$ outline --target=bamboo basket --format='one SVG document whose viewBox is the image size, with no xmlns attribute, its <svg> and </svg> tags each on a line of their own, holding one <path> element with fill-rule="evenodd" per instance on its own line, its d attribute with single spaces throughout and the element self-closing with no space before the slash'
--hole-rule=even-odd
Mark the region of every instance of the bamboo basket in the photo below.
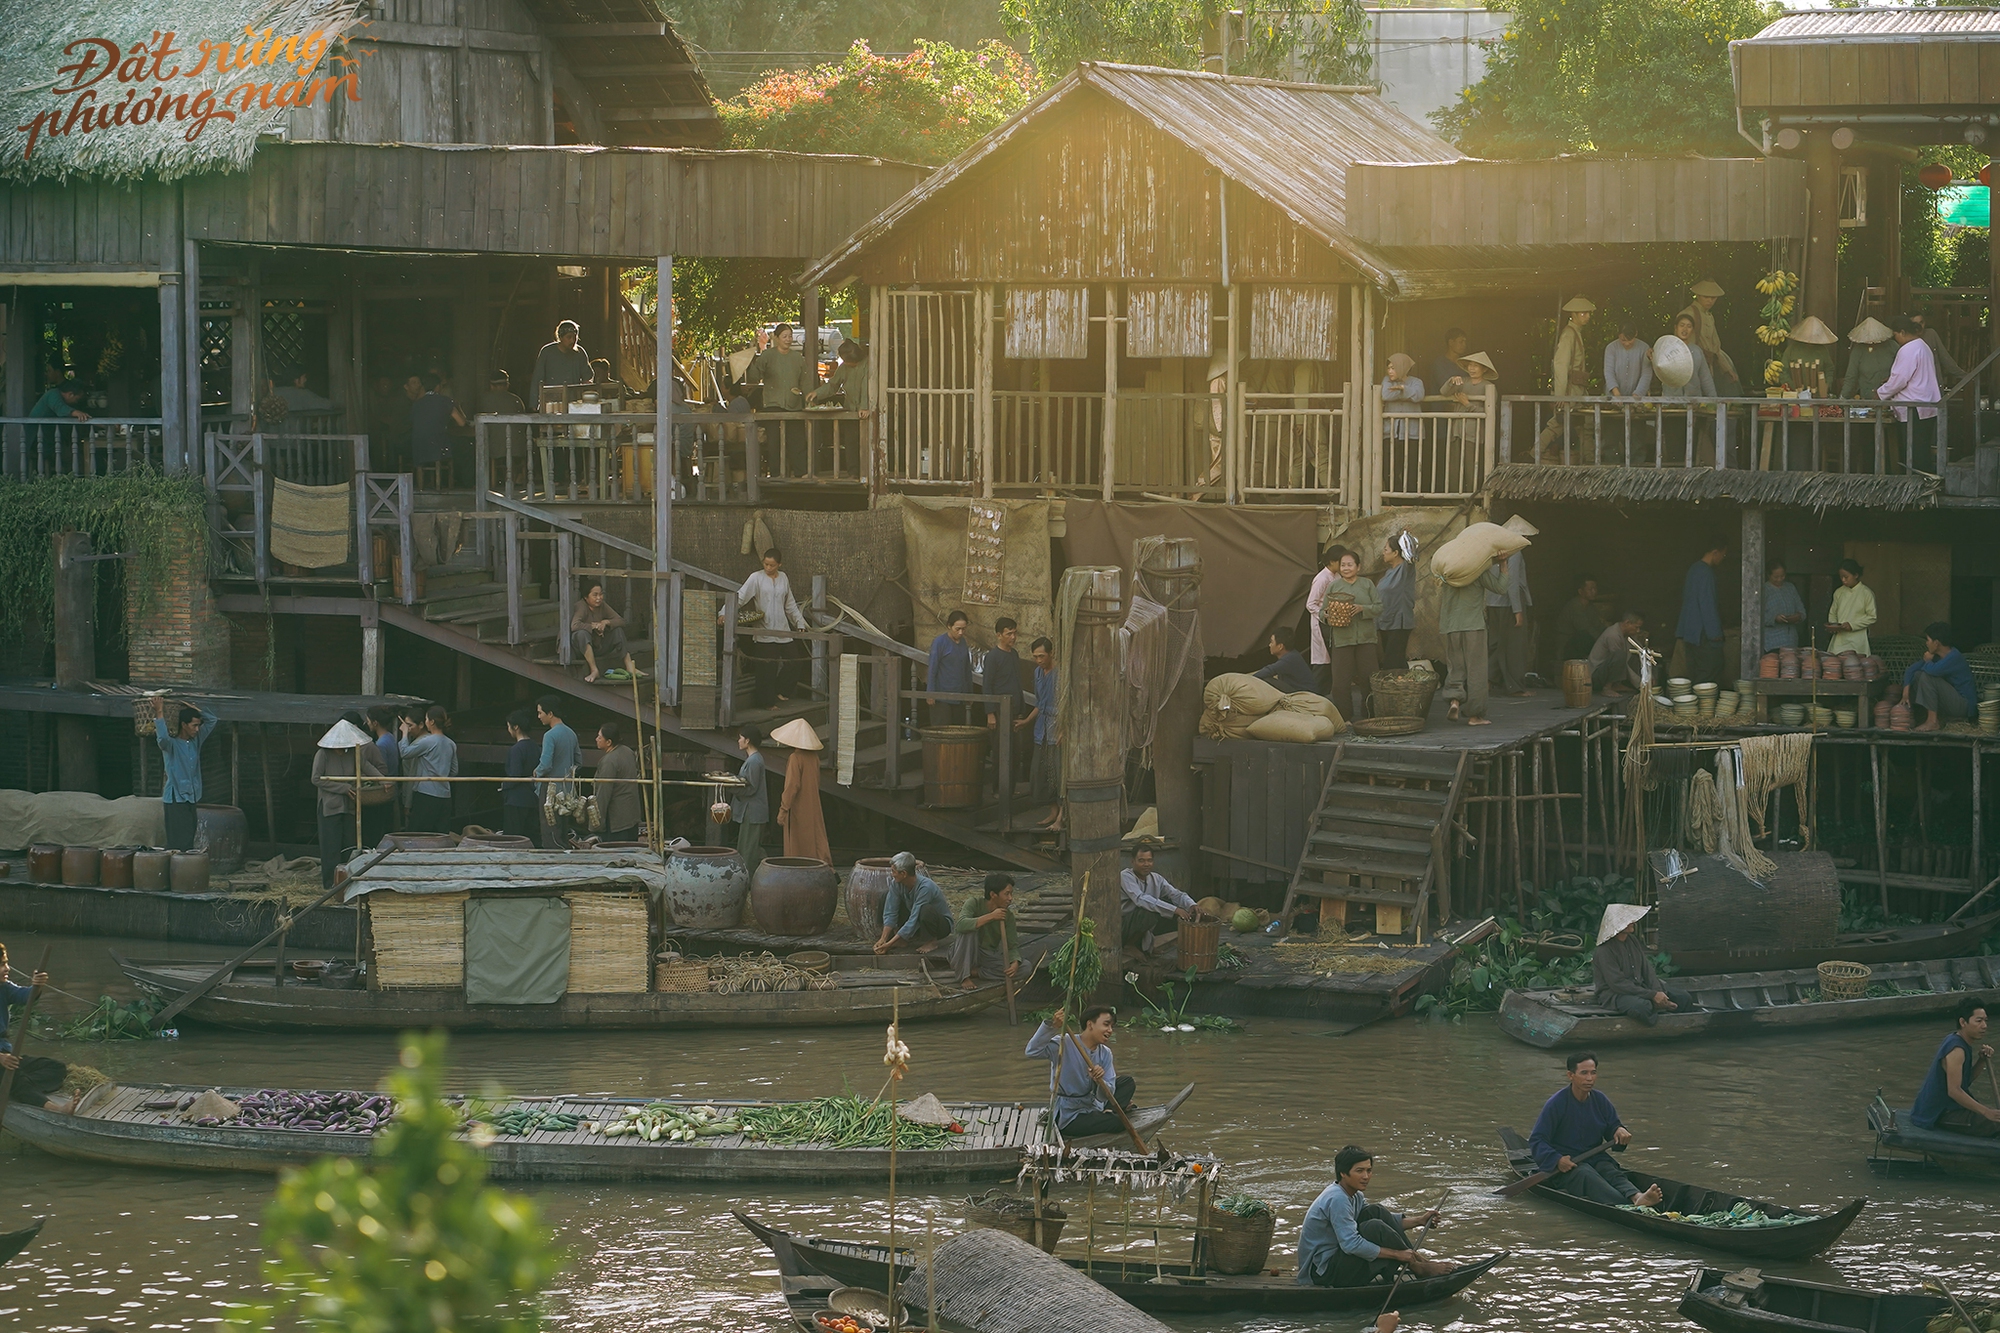
<svg viewBox="0 0 2000 1333">
<path fill-rule="evenodd" d="M 409 895 L 387 892 L 368 895 L 369 928 L 373 941 L 375 974 L 382 989 L 414 987 L 462 987 L 464 983 L 464 910 L 468 893 L 424 894 Z"/>
<path fill-rule="evenodd" d="M 1177 934 L 1177 966 L 1183 970 L 1192 967 L 1198 972 L 1211 972 L 1218 966 L 1221 923 L 1218 919 L 1198 916 L 1196 920 L 1180 922 Z"/>
<path fill-rule="evenodd" d="M 563 895 L 571 910 L 571 933 L 568 993 L 644 993 L 648 988 L 648 899 L 645 893 L 586 891 Z"/>
<path fill-rule="evenodd" d="M 1872 972 L 1868 966 L 1848 961 L 1824 961 L 1817 968 L 1822 998 L 1826 1000 L 1845 1000 L 1864 998 Z"/>
<path fill-rule="evenodd" d="M 1441 684 L 1440 678 L 1431 672 L 1406 670 L 1377 671 L 1370 676 L 1370 700 L 1372 715 L 1378 718 L 1405 717 L 1421 719 L 1427 717 L 1432 700 Z"/>
<path fill-rule="evenodd" d="M 1258 1216 L 1242 1217 L 1210 1207 L 1206 1215 L 1207 1242 L 1205 1251 L 1208 1269 L 1226 1275 L 1254 1274 L 1261 1271 L 1268 1257 L 1274 1231 L 1275 1217 L 1268 1211 Z"/>
<path fill-rule="evenodd" d="M 1587 707 L 1591 700 L 1592 692 L 1591 669 L 1587 659 L 1569 659 L 1564 661 L 1562 669 L 1562 684 L 1565 706 L 1573 708 Z"/>
<path fill-rule="evenodd" d="M 142 696 L 133 699 L 133 710 L 135 734 L 143 738 L 150 738 L 156 735 L 154 724 L 155 720 L 156 696 Z M 184 706 L 184 701 L 171 696 L 166 696 L 163 715 L 170 729 L 180 707 Z"/>
<path fill-rule="evenodd" d="M 1356 618 L 1359 608 L 1355 602 L 1344 600 L 1329 600 L 1323 603 L 1322 611 L 1325 624 L 1337 629 L 1350 627 Z"/>
<path fill-rule="evenodd" d="M 705 961 L 685 959 L 674 953 L 658 954 L 654 972 L 656 991 L 663 993 L 706 993 L 709 989 L 710 981 L 708 965 Z"/>
</svg>

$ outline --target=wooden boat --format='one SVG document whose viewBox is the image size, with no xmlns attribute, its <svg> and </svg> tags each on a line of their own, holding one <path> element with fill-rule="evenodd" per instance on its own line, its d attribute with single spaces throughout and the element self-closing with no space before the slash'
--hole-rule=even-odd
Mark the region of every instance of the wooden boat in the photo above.
<svg viewBox="0 0 2000 1333">
<path fill-rule="evenodd" d="M 10 879 L 0 883 L 0 932 L 100 936 L 246 948 L 274 932 L 287 905 L 279 900 L 217 892 L 186 894 L 168 891 L 39 883 Z M 356 944 L 358 911 L 354 905 L 331 903 L 297 917 L 287 937 L 291 953 L 297 957 L 353 958 Z"/>
<path fill-rule="evenodd" d="M 1722 1269 L 1700 1268 L 1693 1273 L 1678 1306 L 1680 1315 L 1715 1333 L 1922 1333 L 1928 1319 L 1950 1308 L 1948 1299 L 1922 1292 L 1881 1292 L 1794 1280 L 1762 1274 L 1743 1283 L 1742 1300 L 1732 1300 L 1722 1282 L 1731 1275 Z"/>
<path fill-rule="evenodd" d="M 1922 1159 L 1951 1170 L 1981 1174 L 2000 1174 L 2000 1138 L 1981 1138 L 1942 1130 L 1921 1128 L 1909 1122 L 1910 1107 L 1891 1108 L 1878 1093 L 1867 1113 L 1868 1123 L 1876 1135 L 1876 1147 L 1919 1154 Z"/>
<path fill-rule="evenodd" d="M 1691 975 L 1814 968 L 1822 961 L 1843 960 L 1874 966 L 1885 964 L 1962 957 L 1975 953 L 1981 941 L 2000 924 L 2000 911 L 1955 922 L 1934 923 L 1839 935 L 1829 947 L 1751 951 L 1705 950 L 1681 951 L 1670 955 L 1678 975 Z M 1536 941 L 1527 946 L 1543 962 L 1587 956 L 1589 948 Z"/>
<path fill-rule="evenodd" d="M 988 1008 L 1005 998 L 1001 984 L 986 984 L 967 991 L 912 970 L 855 970 L 838 972 L 840 985 L 835 989 L 745 993 L 689 992 L 572 993 L 549 1005 L 469 1005 L 461 987 L 417 987 L 386 990 L 332 989 L 288 978 L 277 986 L 274 964 L 269 959 L 250 961 L 181 1012 L 185 1020 L 250 1030 L 447 1028 L 461 1030 L 687 1029 L 717 1027 L 810 1027 L 890 1023 L 894 1003 L 903 1023 L 968 1016 Z M 130 960 L 112 953 L 127 978 L 170 999 L 206 980 L 216 969 L 216 962 L 154 962 Z"/>
<path fill-rule="evenodd" d="M 1379 1310 L 1390 1294 L 1388 1284 L 1333 1288 L 1300 1285 L 1292 1273 L 1279 1270 L 1240 1276 L 1197 1273 L 1187 1264 L 1068 1259 L 1064 1260 L 1132 1305 L 1150 1313 L 1215 1313 L 1240 1310 L 1274 1314 L 1298 1314 L 1362 1309 Z M 736 1220 L 772 1250 L 782 1269 L 789 1264 L 846 1284 L 880 1290 L 886 1287 L 890 1251 L 884 1246 L 821 1238 L 803 1238 L 735 1213 Z M 1444 1300 L 1461 1292 L 1508 1256 L 1504 1251 L 1436 1278 L 1401 1282 L 1394 1293 L 1395 1308 L 1411 1308 Z M 915 1251 L 900 1246 L 896 1252 L 899 1285 L 914 1271 Z"/>
<path fill-rule="evenodd" d="M 37 1237 L 45 1222 L 46 1218 L 38 1218 L 29 1227 L 19 1230 L 0 1234 L 0 1264 L 4 1264 L 16 1256 L 30 1244 Z"/>
<path fill-rule="evenodd" d="M 1860 1213 L 1868 1200 L 1858 1198 L 1831 1213 L 1819 1213 L 1733 1195 L 1643 1172 L 1620 1163 L 1627 1176 L 1643 1190 L 1657 1183 L 1664 1195 L 1659 1207 L 1649 1212 L 1600 1204 L 1542 1184 L 1529 1192 L 1571 1209 L 1643 1233 L 1724 1251 L 1743 1258 L 1794 1259 L 1812 1256 L 1832 1245 Z M 1727 1210 L 1743 1202 L 1770 1217 L 1806 1217 L 1811 1219 L 1777 1227 L 1727 1228 L 1697 1225 L 1667 1214 L 1698 1215 Z M 1537 1170 L 1527 1142 L 1512 1129 L 1503 1127 L 1500 1132 L 1515 1179 L 1535 1174 Z"/>
<path fill-rule="evenodd" d="M 5 1128 L 23 1140 L 57 1156 L 126 1166 L 271 1173 L 327 1155 L 366 1156 L 374 1146 L 372 1134 L 196 1125 L 180 1119 L 174 1107 L 203 1088 L 162 1084 L 105 1085 L 87 1096 L 72 1115 L 12 1103 L 5 1109 Z M 764 1144 L 737 1133 L 680 1143 L 594 1135 L 580 1127 L 568 1132 L 540 1131 L 521 1137 L 496 1135 L 482 1145 L 493 1178 L 508 1181 L 765 1181 L 854 1184 L 888 1180 L 889 1150 Z M 939 1182 L 1010 1179 L 1019 1169 L 1022 1149 L 1045 1135 L 1045 1106 L 1003 1102 L 958 1102 L 945 1105 L 967 1131 L 943 1149 L 901 1149 L 896 1158 L 897 1180 Z M 756 1100 L 555 1096 L 493 1103 L 494 1113 L 513 1105 L 532 1106 L 595 1121 L 616 1119 L 626 1108 L 663 1100 L 675 1105 L 738 1108 L 774 1104 Z M 1192 1091 L 1191 1084 L 1170 1105 L 1134 1111 L 1148 1132 L 1162 1127 Z M 235 1099 L 253 1090 L 221 1089 Z"/>
<path fill-rule="evenodd" d="M 1665 1040 L 1695 1036 L 1737 1034 L 1757 1030 L 1903 1019 L 1948 1012 L 1967 997 L 2000 1003 L 2000 957 L 1978 956 L 1877 966 L 1870 984 L 1893 984 L 1901 992 L 1895 995 L 1831 1001 L 1818 999 L 1819 977 L 1814 968 L 1673 978 L 1673 984 L 1692 993 L 1700 1007 L 1693 1011 L 1661 1014 L 1651 1027 L 1600 1005 L 1588 988 L 1506 992 L 1499 1013 L 1500 1029 L 1519 1040 L 1539 1048 L 1588 1047 L 1628 1040 Z"/>
</svg>

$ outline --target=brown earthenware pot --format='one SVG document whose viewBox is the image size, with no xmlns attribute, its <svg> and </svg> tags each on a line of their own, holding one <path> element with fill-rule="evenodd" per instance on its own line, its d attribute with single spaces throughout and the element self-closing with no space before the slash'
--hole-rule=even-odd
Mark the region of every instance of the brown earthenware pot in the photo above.
<svg viewBox="0 0 2000 1333">
<path fill-rule="evenodd" d="M 172 855 L 170 870 L 170 882 L 172 890 L 177 893 L 206 893 L 210 885 L 210 859 L 206 852 L 177 852 Z"/>
<path fill-rule="evenodd" d="M 752 875 L 750 897 L 752 914 L 760 928 L 771 934 L 808 937 L 824 931 L 832 919 L 839 902 L 839 880 L 829 863 L 813 858 L 776 857 L 764 859 Z"/>
<path fill-rule="evenodd" d="M 857 937 L 872 943 L 880 935 L 883 904 L 893 882 L 891 873 L 892 859 L 885 857 L 857 859 L 850 872 L 845 889 L 845 903 L 849 921 Z"/>
<path fill-rule="evenodd" d="M 100 864 L 99 881 L 104 888 L 132 888 L 135 848 L 113 848 L 102 851 Z"/>
<path fill-rule="evenodd" d="M 101 853 L 97 847 L 70 846 L 63 849 L 61 863 L 61 876 L 63 884 L 73 886 L 95 886 L 98 882 Z"/>
<path fill-rule="evenodd" d="M 37 883 L 60 883 L 62 878 L 63 847 L 51 844 L 37 844 L 29 847 L 28 858 L 30 879 Z"/>
<path fill-rule="evenodd" d="M 165 891 L 170 889 L 172 852 L 155 849 L 141 849 L 134 854 L 132 866 L 132 886 L 137 889 L 152 891 Z"/>
</svg>

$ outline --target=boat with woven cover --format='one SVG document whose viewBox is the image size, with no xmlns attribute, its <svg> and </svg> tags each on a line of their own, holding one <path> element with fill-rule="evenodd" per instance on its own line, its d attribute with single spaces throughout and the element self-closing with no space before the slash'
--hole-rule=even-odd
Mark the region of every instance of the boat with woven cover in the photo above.
<svg viewBox="0 0 2000 1333">
<path fill-rule="evenodd" d="M 1834 1244 L 1865 1207 L 1866 1198 L 1854 1200 L 1827 1214 L 1747 1198 L 1651 1174 L 1620 1163 L 1627 1176 L 1643 1190 L 1657 1184 L 1664 1197 L 1655 1209 L 1600 1204 L 1543 1184 L 1529 1190 L 1534 1195 L 1622 1227 L 1655 1236 L 1723 1251 L 1742 1258 L 1801 1259 L 1818 1253 Z M 1514 1178 L 1525 1178 L 1539 1171 L 1526 1141 L 1511 1128 L 1499 1130 Z M 1709 1225 L 1687 1219 L 1732 1213 L 1751 1221 L 1745 1225 Z M 1762 1224 L 1754 1223 L 1756 1213 L 1768 1220 Z"/>
<path fill-rule="evenodd" d="M 1390 1296 L 1389 1283 L 1340 1288 L 1300 1285 L 1292 1272 L 1276 1270 L 1236 1276 L 1199 1272 L 1189 1264 L 1070 1258 L 1063 1261 L 1138 1308 L 1153 1313 L 1216 1313 L 1238 1310 L 1272 1314 L 1302 1314 L 1351 1310 L 1379 1310 Z M 883 1246 L 833 1239 L 800 1237 L 737 1213 L 736 1219 L 770 1248 L 779 1261 L 851 1285 L 880 1289 L 887 1283 L 889 1250 Z M 1395 1284 L 1394 1308 L 1412 1308 L 1448 1299 L 1466 1289 L 1508 1256 L 1504 1251 L 1438 1277 Z M 897 1247 L 898 1284 L 910 1280 L 918 1257 L 914 1250 Z"/>
<path fill-rule="evenodd" d="M 1951 1308 L 1946 1297 L 1918 1291 L 1884 1292 L 1830 1285 L 1768 1275 L 1752 1268 L 1738 1273 L 1703 1266 L 1693 1273 L 1677 1308 L 1684 1317 L 1716 1333 L 1922 1333 L 1928 1320 Z"/>
<path fill-rule="evenodd" d="M 766 1181 L 857 1184 L 887 1181 L 891 1155 L 887 1148 L 841 1148 L 815 1143 L 768 1143 L 734 1132 L 677 1142 L 593 1133 L 586 1126 L 615 1123 L 631 1109 L 662 1103 L 680 1109 L 711 1108 L 729 1115 L 786 1104 L 767 1100 L 643 1098 L 562 1095 L 501 1100 L 476 1107 L 482 1130 L 466 1129 L 467 1140 L 480 1145 L 494 1179 L 531 1182 L 600 1181 Z M 5 1109 L 4 1129 L 56 1156 L 135 1167 L 270 1172 L 305 1164 L 324 1155 L 367 1156 L 378 1130 L 249 1127 L 230 1123 L 197 1123 L 192 1103 L 207 1089 L 179 1084 L 103 1084 L 86 1095 L 73 1115 L 13 1103 Z M 895 1156 L 898 1181 L 943 1182 L 1010 1179 L 1019 1171 L 1023 1150 L 1046 1137 L 1044 1105 L 1007 1102 L 944 1102 L 944 1111 L 963 1129 L 936 1147 L 902 1145 Z M 575 1120 L 573 1129 L 557 1124 L 517 1135 L 484 1130 L 522 1110 Z M 1134 1109 L 1133 1119 L 1144 1135 L 1159 1130 L 1192 1092 L 1192 1084 L 1167 1106 Z M 260 1089 L 223 1089 L 220 1094 L 237 1102 Z M 367 1100 L 372 1094 L 352 1093 L 350 1101 Z"/>
<path fill-rule="evenodd" d="M 1820 999 L 1821 980 L 1816 968 L 1672 978 L 1672 984 L 1693 994 L 1698 1010 L 1661 1014 L 1651 1027 L 1599 1004 L 1589 987 L 1506 992 L 1499 1013 L 1500 1029 L 1516 1039 L 1540 1048 L 1581 1048 L 1632 1040 L 1662 1040 L 1786 1028 L 1905 1019 L 1946 1013 L 1967 997 L 2000 1003 L 2000 956 L 1976 956 L 1876 966 L 1869 978 L 1869 992 L 1864 998 L 1837 1000 Z"/>
</svg>

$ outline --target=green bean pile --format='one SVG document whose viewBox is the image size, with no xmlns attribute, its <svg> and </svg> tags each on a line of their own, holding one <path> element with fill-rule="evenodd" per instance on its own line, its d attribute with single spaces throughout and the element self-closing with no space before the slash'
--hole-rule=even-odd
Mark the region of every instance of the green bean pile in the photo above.
<svg viewBox="0 0 2000 1333">
<path fill-rule="evenodd" d="M 744 1109 L 740 1117 L 746 1136 L 773 1144 L 813 1144 L 839 1149 L 889 1147 L 894 1108 L 891 1102 L 865 1102 L 854 1096 L 830 1096 L 812 1100 Z M 949 1147 L 957 1136 L 947 1128 L 916 1123 L 905 1119 L 896 1127 L 898 1149 L 933 1150 Z"/>
</svg>

